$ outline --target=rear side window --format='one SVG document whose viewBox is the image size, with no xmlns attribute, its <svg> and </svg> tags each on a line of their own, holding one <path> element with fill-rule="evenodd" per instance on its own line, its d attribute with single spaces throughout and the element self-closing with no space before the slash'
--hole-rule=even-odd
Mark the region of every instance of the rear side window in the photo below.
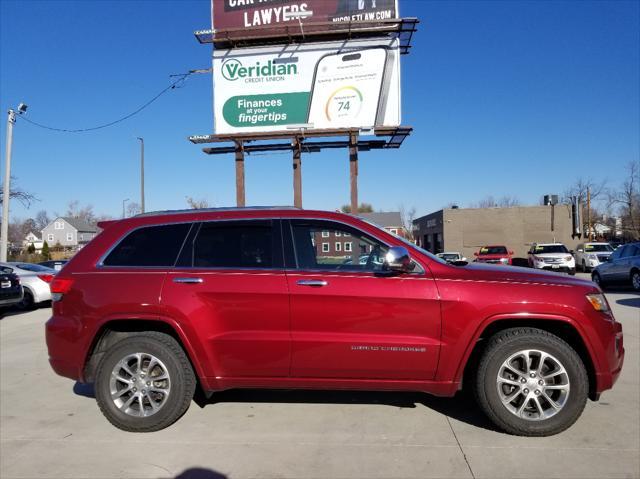
<svg viewBox="0 0 640 479">
<path fill-rule="evenodd" d="M 190 223 L 144 227 L 133 231 L 122 240 L 109 254 L 103 262 L 104 266 L 145 266 L 162 267 L 173 266 L 191 225 Z"/>
<path fill-rule="evenodd" d="M 260 221 L 220 222 L 203 223 L 193 243 L 192 261 L 193 267 L 210 268 L 274 268 L 274 236 L 271 221 Z"/>
</svg>

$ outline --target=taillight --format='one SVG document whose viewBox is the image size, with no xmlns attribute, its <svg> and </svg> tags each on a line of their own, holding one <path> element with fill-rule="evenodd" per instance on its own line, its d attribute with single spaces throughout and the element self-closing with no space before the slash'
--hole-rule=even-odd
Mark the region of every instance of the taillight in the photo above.
<svg viewBox="0 0 640 479">
<path fill-rule="evenodd" d="M 73 283 L 73 279 L 58 278 L 54 278 L 50 284 L 50 288 L 52 295 L 52 300 L 57 301 L 61 300 L 63 295 L 68 292 L 69 292 Z"/>
<path fill-rule="evenodd" d="M 39 279 L 46 282 L 47 283 L 51 283 L 51 282 L 55 276 L 51 274 L 45 274 L 43 275 L 37 275 Z"/>
</svg>

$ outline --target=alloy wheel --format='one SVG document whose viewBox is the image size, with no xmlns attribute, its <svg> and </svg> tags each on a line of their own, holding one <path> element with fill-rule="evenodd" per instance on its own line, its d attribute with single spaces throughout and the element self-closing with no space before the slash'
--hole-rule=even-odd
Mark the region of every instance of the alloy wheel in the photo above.
<svg viewBox="0 0 640 479">
<path fill-rule="evenodd" d="M 496 381 L 499 397 L 504 407 L 513 414 L 522 419 L 530 421 L 537 421 L 549 419 L 559 413 L 567 403 L 570 390 L 570 382 L 566 369 L 556 357 L 544 351 L 532 349 L 518 351 L 504 361 L 499 369 Z"/>
<path fill-rule="evenodd" d="M 146 417 L 158 413 L 166 403 L 171 390 L 171 382 L 167 367 L 161 360 L 151 354 L 138 352 L 126 356 L 117 363 L 112 370 L 109 385 L 111 398 L 118 409 L 128 415 L 138 417 Z"/>
</svg>

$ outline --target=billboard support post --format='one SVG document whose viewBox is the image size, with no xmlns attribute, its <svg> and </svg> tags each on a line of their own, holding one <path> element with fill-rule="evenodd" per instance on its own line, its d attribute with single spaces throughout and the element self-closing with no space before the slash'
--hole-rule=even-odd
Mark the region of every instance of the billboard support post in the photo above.
<svg viewBox="0 0 640 479">
<path fill-rule="evenodd" d="M 235 158 L 236 180 L 236 202 L 238 207 L 244 207 L 246 203 L 245 194 L 245 185 L 244 162 L 244 146 L 242 141 L 237 141 L 235 147 Z"/>
<path fill-rule="evenodd" d="M 351 214 L 357 214 L 358 210 L 358 186 L 357 182 L 358 170 L 358 134 L 351 133 L 349 136 L 349 154 L 350 176 L 350 190 Z"/>
<path fill-rule="evenodd" d="M 293 177 L 294 199 L 294 206 L 298 208 L 302 208 L 302 188 L 301 165 L 301 154 L 302 146 L 300 141 L 298 137 L 294 137 L 292 141 L 293 161 Z"/>
</svg>

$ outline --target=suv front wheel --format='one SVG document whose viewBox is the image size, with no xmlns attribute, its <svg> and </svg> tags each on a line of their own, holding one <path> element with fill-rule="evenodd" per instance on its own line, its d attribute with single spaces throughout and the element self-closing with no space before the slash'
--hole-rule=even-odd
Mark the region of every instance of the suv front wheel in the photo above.
<svg viewBox="0 0 640 479">
<path fill-rule="evenodd" d="M 152 432 L 168 427 L 185 413 L 193 397 L 196 383 L 191 365 L 184 351 L 173 337 L 158 332 L 140 332 L 121 340 L 105 353 L 97 368 L 95 386 L 95 392 L 98 405 L 105 417 L 116 427 L 131 432 Z"/>
<path fill-rule="evenodd" d="M 588 377 L 582 360 L 573 348 L 560 338 L 544 330 L 523 327 L 504 330 L 491 338 L 481 358 L 477 374 L 475 392 L 479 405 L 493 422 L 508 433 L 526 436 L 546 436 L 556 434 L 570 427 L 580 416 L 585 406 L 589 388 Z"/>
</svg>

